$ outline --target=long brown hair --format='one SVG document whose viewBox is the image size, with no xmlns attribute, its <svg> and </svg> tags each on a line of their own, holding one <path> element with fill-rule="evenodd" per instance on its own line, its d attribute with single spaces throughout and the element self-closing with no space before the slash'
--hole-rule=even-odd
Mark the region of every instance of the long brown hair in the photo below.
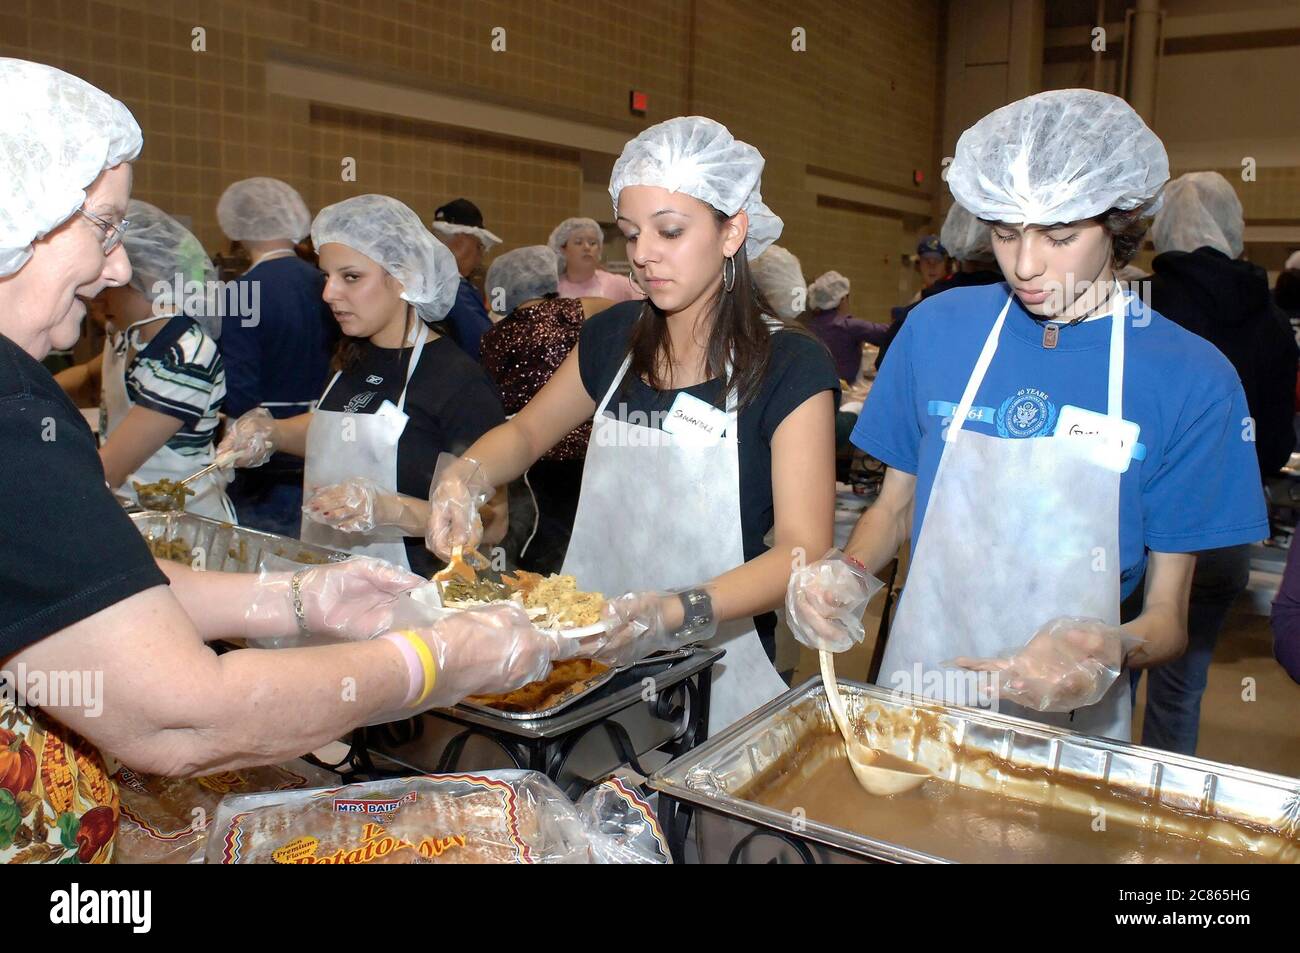
<svg viewBox="0 0 1300 953">
<path fill-rule="evenodd" d="M 740 406 L 750 402 L 759 392 L 771 358 L 771 330 L 763 316 L 776 314 L 762 294 L 752 276 L 743 244 L 733 256 L 735 279 L 730 293 L 721 286 L 706 307 L 712 318 L 706 350 L 707 379 L 719 378 L 722 382 L 719 407 L 734 390 Z M 631 363 L 621 389 L 633 378 L 643 379 L 655 390 L 667 389 L 662 371 L 670 366 L 673 355 L 666 314 L 647 298 L 632 331 L 630 341 Z M 731 217 L 713 208 L 716 224 L 720 226 Z"/>
</svg>

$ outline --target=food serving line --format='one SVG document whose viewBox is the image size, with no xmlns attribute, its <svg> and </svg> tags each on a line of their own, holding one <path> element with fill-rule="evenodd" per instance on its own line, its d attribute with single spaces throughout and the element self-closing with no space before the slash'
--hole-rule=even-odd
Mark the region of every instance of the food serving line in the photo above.
<svg viewBox="0 0 1300 953">
<path fill-rule="evenodd" d="M 657 814 L 673 857 L 720 863 L 778 861 L 816 863 L 875 862 L 1300 862 L 1300 781 L 1079 734 L 997 714 L 904 698 L 874 686 L 842 683 L 848 719 L 866 744 L 925 766 L 935 775 L 916 791 L 890 798 L 868 796 L 853 780 L 821 681 L 805 682 L 706 742 L 711 670 L 723 653 L 693 646 L 565 686 L 532 710 L 505 710 L 481 699 L 352 733 L 345 759 L 328 767 L 345 780 L 393 779 L 414 773 L 491 772 L 499 768 L 540 772 L 575 799 L 617 768 L 630 767 L 658 795 Z M 281 559 L 303 564 L 341 559 L 344 555 L 292 540 L 176 512 L 134 514 L 133 519 L 158 556 L 188 560 L 197 555 L 209 571 L 256 571 Z"/>
<path fill-rule="evenodd" d="M 648 658 L 619 670 L 605 670 L 545 697 L 542 706 L 523 711 L 494 705 L 482 699 L 466 700 L 452 709 L 432 710 L 402 721 L 355 730 L 347 741 L 347 756 L 328 767 L 351 778 L 372 779 L 406 774 L 506 768 L 541 771 L 574 797 L 623 764 L 642 775 L 695 747 L 707 734 L 711 669 L 723 652 L 691 646 L 680 651 Z M 183 513 L 138 512 L 131 516 L 157 557 L 197 562 L 208 571 L 244 572 L 344 559 L 346 554 L 291 539 Z M 278 647 L 299 643 L 296 638 L 260 643 Z"/>
</svg>

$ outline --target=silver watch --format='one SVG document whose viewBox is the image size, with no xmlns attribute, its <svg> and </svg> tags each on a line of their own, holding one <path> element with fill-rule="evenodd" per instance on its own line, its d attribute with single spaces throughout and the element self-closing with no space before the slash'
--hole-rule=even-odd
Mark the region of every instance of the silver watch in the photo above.
<svg viewBox="0 0 1300 953">
<path fill-rule="evenodd" d="M 705 631 L 712 626 L 714 618 L 711 598 L 705 589 L 690 589 L 677 594 L 684 610 L 684 621 L 677 631 L 678 635 L 689 637 L 693 633 Z"/>
</svg>

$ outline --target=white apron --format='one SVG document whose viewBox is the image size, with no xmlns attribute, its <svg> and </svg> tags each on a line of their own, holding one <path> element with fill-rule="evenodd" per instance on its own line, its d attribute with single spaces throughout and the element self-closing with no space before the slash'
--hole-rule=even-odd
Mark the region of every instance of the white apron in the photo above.
<svg viewBox="0 0 1300 953">
<path fill-rule="evenodd" d="M 169 321 L 173 314 L 145 319 L 132 325 L 123 332 L 110 334 L 104 345 L 100 422 L 101 445 L 121 423 L 134 405 L 127 392 L 126 375 L 132 355 L 142 349 L 135 332 L 141 326 L 158 321 Z M 210 444 L 205 450 L 196 455 L 183 455 L 165 445 L 146 461 L 136 472 L 131 474 L 117 492 L 136 500 L 133 482 L 152 483 L 164 478 L 176 481 L 184 479 L 211 463 L 214 458 L 214 447 Z M 235 513 L 225 493 L 226 479 L 216 471 L 189 485 L 196 495 L 186 498 L 184 509 L 197 515 L 228 522 L 235 522 Z"/>
<path fill-rule="evenodd" d="M 632 591 L 669 590 L 700 584 L 745 563 L 741 525 L 736 395 L 728 396 L 726 432 L 717 442 L 706 443 L 608 417 L 604 412 L 631 364 L 628 356 L 595 412 L 574 526 L 562 571 L 576 577 L 580 588 L 602 592 L 610 598 Z M 708 731 L 713 735 L 788 689 L 765 654 L 751 617 L 723 623 L 707 645 L 727 651 L 713 671 Z"/>
<path fill-rule="evenodd" d="M 962 429 L 996 349 L 1011 302 L 1010 296 L 989 334 L 949 428 L 895 621 L 886 647 L 878 683 L 957 704 L 974 704 L 976 694 L 954 667 L 941 665 L 958 657 L 992 657 L 1027 642 L 1043 624 L 1060 615 L 1094 617 L 1118 626 L 1120 607 L 1119 506 L 1121 473 L 1088 460 L 1079 440 L 1061 437 L 1001 438 Z M 998 711 L 1089 734 L 1130 741 L 1131 704 L 1127 678 L 1121 676 L 1098 704 L 1071 712 L 1036 712 L 1002 701 Z M 1126 297 L 1120 294 L 1112 308 L 1107 417 L 1115 422 L 1122 414 Z M 940 690 L 936 673 L 954 673 Z"/>
<path fill-rule="evenodd" d="M 396 493 L 398 445 L 408 419 L 404 411 L 407 390 L 430 333 L 422 321 L 418 327 L 397 406 L 387 399 L 374 414 L 364 414 L 322 410 L 319 406 L 340 376 L 337 372 L 322 395 L 309 425 L 304 468 L 304 503 L 320 487 L 336 484 L 355 477 L 369 478 L 386 491 Z M 392 527 L 380 527 L 370 533 L 343 532 L 310 519 L 304 513 L 299 534 L 302 541 L 354 554 L 375 556 L 410 570 L 402 532 Z"/>
</svg>

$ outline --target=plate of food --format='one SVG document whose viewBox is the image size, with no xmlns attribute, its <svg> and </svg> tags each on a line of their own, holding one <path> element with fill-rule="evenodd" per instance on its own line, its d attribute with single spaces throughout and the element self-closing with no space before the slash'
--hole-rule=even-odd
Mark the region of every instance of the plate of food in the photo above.
<svg viewBox="0 0 1300 953">
<path fill-rule="evenodd" d="M 509 603 L 524 609 L 535 626 L 540 630 L 566 638 L 584 638 L 607 631 L 609 624 L 600 617 L 606 601 L 602 593 L 581 591 L 574 576 L 555 574 L 547 576 L 520 570 L 496 579 L 479 575 L 472 580 L 459 575 L 437 581 L 412 591 L 411 596 L 426 606 L 451 612 L 486 606 Z"/>
</svg>

